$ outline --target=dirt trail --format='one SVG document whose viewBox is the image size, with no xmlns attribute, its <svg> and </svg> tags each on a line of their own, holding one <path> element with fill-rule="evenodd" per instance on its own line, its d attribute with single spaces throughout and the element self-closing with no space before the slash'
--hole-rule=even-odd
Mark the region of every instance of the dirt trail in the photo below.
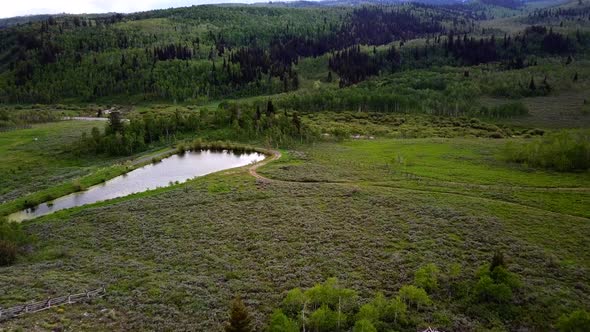
<svg viewBox="0 0 590 332">
<path fill-rule="evenodd" d="M 270 157 L 266 158 L 262 161 L 254 164 L 249 168 L 249 174 L 258 179 L 266 181 L 275 181 L 275 180 L 268 178 L 265 177 L 257 173 L 257 169 L 260 167 L 265 165 L 273 161 L 277 160 L 281 157 L 281 153 L 277 150 L 268 150 L 268 151 L 271 155 Z"/>
</svg>

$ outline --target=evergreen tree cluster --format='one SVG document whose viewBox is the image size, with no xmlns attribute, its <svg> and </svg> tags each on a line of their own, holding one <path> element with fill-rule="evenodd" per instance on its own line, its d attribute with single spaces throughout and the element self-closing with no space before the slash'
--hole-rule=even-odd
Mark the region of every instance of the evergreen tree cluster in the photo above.
<svg viewBox="0 0 590 332">
<path fill-rule="evenodd" d="M 360 46 L 356 46 L 339 52 L 335 52 L 333 56 L 329 58 L 329 68 L 340 76 L 340 86 L 343 87 L 363 81 L 369 76 L 378 74 L 379 66 L 375 57 L 370 57 L 368 54 L 361 51 Z"/>
<path fill-rule="evenodd" d="M 565 20 L 578 21 L 576 22 L 590 21 L 590 6 L 584 6 L 582 7 L 573 7 L 565 8 L 561 7 L 557 8 L 547 8 L 537 9 L 530 13 L 528 16 L 527 22 L 531 24 L 548 23 L 557 22 L 561 23 Z"/>
<path fill-rule="evenodd" d="M 154 58 L 160 61 L 164 61 L 174 59 L 185 60 L 189 60 L 192 58 L 193 52 L 189 47 L 177 44 L 177 45 L 171 44 L 164 47 L 155 47 L 153 50 Z"/>
</svg>

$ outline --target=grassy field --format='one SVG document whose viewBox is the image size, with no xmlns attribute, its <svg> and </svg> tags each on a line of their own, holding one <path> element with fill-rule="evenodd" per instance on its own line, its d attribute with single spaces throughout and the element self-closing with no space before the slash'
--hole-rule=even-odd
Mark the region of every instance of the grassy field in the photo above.
<svg viewBox="0 0 590 332">
<path fill-rule="evenodd" d="M 590 97 L 587 92 L 576 92 L 572 91 L 558 95 L 529 98 L 523 98 L 522 101 L 527 107 L 530 115 L 526 116 L 499 121 L 513 125 L 525 127 L 573 128 L 584 128 L 590 126 L 590 105 L 588 101 Z M 495 98 L 482 98 L 481 103 L 489 107 L 498 105 L 507 101 Z"/>
<path fill-rule="evenodd" d="M 455 263 L 462 265 L 461 279 L 466 279 L 498 249 L 505 251 L 511 270 L 522 276 L 524 284 L 518 309 L 528 312 L 531 321 L 522 323 L 544 329 L 563 312 L 590 306 L 590 255 L 585 245 L 590 232 L 589 173 L 558 174 L 505 163 L 499 156 L 504 140 L 474 139 L 410 139 L 350 140 L 339 143 L 324 143 L 283 151 L 283 157 L 258 171 L 271 180 L 255 180 L 245 169 L 231 170 L 196 179 L 185 184 L 52 215 L 25 224 L 28 231 L 38 238 L 32 254 L 0 273 L 0 291 L 3 306 L 65 294 L 105 284 L 109 293 L 102 299 L 89 304 L 73 305 L 9 321 L 5 328 L 96 330 L 128 329 L 133 330 L 173 329 L 221 330 L 230 298 L 240 293 L 253 312 L 258 330 L 263 328 L 272 309 L 277 306 L 289 288 L 310 286 L 335 275 L 345 286 L 357 289 L 364 300 L 381 290 L 390 296 L 411 279 L 417 267 L 433 261 L 446 271 Z M 465 316 L 459 304 L 443 297 L 432 308 L 417 314 L 420 321 L 450 330 L 462 329 L 481 330 L 482 324 L 504 326 Z"/>
<path fill-rule="evenodd" d="M 590 217 L 587 206 L 590 202 L 590 176 L 589 172 L 577 173 L 561 173 L 538 170 L 519 165 L 506 163 L 503 159 L 502 150 L 508 140 L 472 139 L 438 139 L 379 140 L 371 141 L 362 140 L 350 141 L 336 146 L 321 144 L 295 155 L 284 158 L 268 167 L 266 173 L 275 178 L 291 181 L 318 182 L 330 182 L 398 187 L 419 190 L 442 192 L 456 195 L 484 197 L 490 200 L 496 200 L 545 209 L 554 212 Z"/>
</svg>

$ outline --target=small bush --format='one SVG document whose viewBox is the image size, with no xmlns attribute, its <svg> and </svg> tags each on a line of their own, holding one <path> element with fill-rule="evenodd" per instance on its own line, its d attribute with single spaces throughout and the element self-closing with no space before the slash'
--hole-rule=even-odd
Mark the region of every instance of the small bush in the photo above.
<svg viewBox="0 0 590 332">
<path fill-rule="evenodd" d="M 176 152 L 181 155 L 185 153 L 187 149 L 186 148 L 184 144 L 182 143 L 180 143 L 177 147 Z"/>
<path fill-rule="evenodd" d="M 12 242 L 8 241 L 0 240 L 0 266 L 6 266 L 11 265 L 16 261 L 17 255 L 17 246 Z"/>
<path fill-rule="evenodd" d="M 428 292 L 430 292 L 438 288 L 438 275 L 440 271 L 436 265 L 431 263 L 422 267 L 415 272 L 414 281 L 415 285 L 422 288 Z"/>
<path fill-rule="evenodd" d="M 81 183 L 79 179 L 77 179 L 72 182 L 72 185 L 75 191 L 78 192 L 82 191 L 86 189 L 84 185 Z"/>
<path fill-rule="evenodd" d="M 489 138 L 499 139 L 504 138 L 504 135 L 500 132 L 493 132 L 488 135 Z"/>
<path fill-rule="evenodd" d="M 564 332 L 580 332 L 587 331 L 590 327 L 590 313 L 584 310 L 577 310 L 568 315 L 562 315 L 559 319 L 557 325 L 559 331 Z"/>
<path fill-rule="evenodd" d="M 9 242 L 13 243 L 17 245 L 23 245 L 29 243 L 31 240 L 29 236 L 24 231 L 21 224 L 7 221 L 6 219 L 0 219 L 0 240 Z"/>
<path fill-rule="evenodd" d="M 13 264 L 17 258 L 19 247 L 31 242 L 31 237 L 28 236 L 22 228 L 21 224 L 9 222 L 5 219 L 0 219 L 0 266 L 7 266 Z"/>
</svg>

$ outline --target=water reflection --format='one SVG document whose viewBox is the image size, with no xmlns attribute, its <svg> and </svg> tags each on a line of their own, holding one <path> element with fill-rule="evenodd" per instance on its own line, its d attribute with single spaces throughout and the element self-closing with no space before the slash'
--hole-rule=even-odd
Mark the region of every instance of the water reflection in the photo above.
<svg viewBox="0 0 590 332">
<path fill-rule="evenodd" d="M 65 209 L 115 198 L 167 186 L 173 183 L 181 183 L 192 178 L 227 169 L 244 166 L 251 163 L 263 160 L 265 156 L 259 153 L 235 153 L 230 151 L 216 152 L 208 150 L 201 151 L 189 151 L 166 158 L 156 163 L 142 167 L 98 185 L 89 188 L 88 190 L 67 195 L 50 202 L 41 204 L 33 208 L 25 210 L 9 215 L 8 219 L 14 221 L 23 221 Z"/>
</svg>

